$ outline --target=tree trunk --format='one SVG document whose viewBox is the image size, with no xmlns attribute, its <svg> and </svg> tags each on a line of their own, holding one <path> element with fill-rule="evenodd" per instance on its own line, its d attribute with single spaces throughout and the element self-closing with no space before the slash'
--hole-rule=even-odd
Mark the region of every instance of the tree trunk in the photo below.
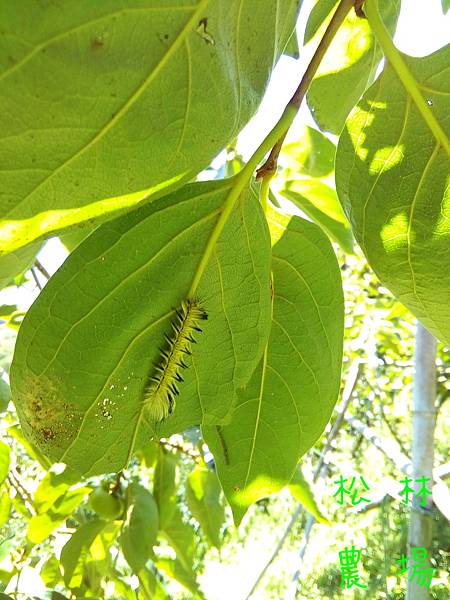
<svg viewBox="0 0 450 600">
<path fill-rule="evenodd" d="M 434 434 L 436 418 L 436 339 L 418 322 L 416 332 L 415 361 L 415 370 L 413 388 L 412 442 L 412 452 L 413 478 L 429 477 L 428 489 L 432 488 L 432 476 L 434 453 Z M 414 496 L 410 520 L 408 547 L 408 553 L 411 558 L 411 547 L 427 548 L 428 559 L 430 556 L 433 521 L 431 515 L 432 498 L 430 494 L 426 500 L 426 507 L 420 507 L 421 498 Z M 408 579 L 406 600 L 429 600 L 429 588 Z M 416 491 L 420 488 L 419 484 L 412 484 Z"/>
</svg>

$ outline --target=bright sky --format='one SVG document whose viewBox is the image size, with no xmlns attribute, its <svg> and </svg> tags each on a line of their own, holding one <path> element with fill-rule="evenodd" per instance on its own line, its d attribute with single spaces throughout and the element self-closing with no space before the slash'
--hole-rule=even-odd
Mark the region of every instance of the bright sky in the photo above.
<svg viewBox="0 0 450 600">
<path fill-rule="evenodd" d="M 442 13 L 440 0 L 402 0 L 402 8 L 395 38 L 396 46 L 405 53 L 417 56 L 427 55 L 450 42 L 450 10 L 445 18 Z M 265 96 L 258 112 L 239 136 L 238 150 L 247 159 L 275 123 L 292 94 L 311 56 L 311 50 L 303 52 L 299 60 L 282 57 L 273 73 Z M 31 281 L 18 290 L 11 288 L 0 292 L 0 304 L 17 304 L 21 310 L 26 310 L 37 294 L 36 285 Z M 39 255 L 40 260 L 50 273 L 54 272 L 68 255 L 58 239 L 54 238 L 48 241 Z M 304 104 L 290 133 L 289 139 L 295 139 L 301 123 L 314 124 L 306 106 Z M 314 0 L 304 0 L 297 28 L 297 35 L 302 41 L 306 21 L 306 17 L 314 4 Z"/>
</svg>

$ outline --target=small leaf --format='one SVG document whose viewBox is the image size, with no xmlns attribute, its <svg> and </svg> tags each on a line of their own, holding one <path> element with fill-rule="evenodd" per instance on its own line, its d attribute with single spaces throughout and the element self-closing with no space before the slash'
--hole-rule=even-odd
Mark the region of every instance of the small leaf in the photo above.
<svg viewBox="0 0 450 600">
<path fill-rule="evenodd" d="M 0 529 L 6 523 L 7 523 L 10 515 L 11 509 L 11 500 L 8 492 L 6 489 L 2 489 L 0 497 Z"/>
<path fill-rule="evenodd" d="M 6 411 L 10 401 L 11 401 L 11 392 L 10 387 L 0 375 L 0 412 Z"/>
<path fill-rule="evenodd" d="M 175 456 L 159 448 L 158 455 L 158 460 L 155 468 L 153 482 L 153 494 L 158 506 L 160 528 L 164 529 L 165 524 L 170 521 L 176 506 L 176 478 L 177 460 Z"/>
<path fill-rule="evenodd" d="M 14 284 L 14 278 L 26 271 L 31 267 L 38 252 L 42 244 L 39 241 L 17 249 L 13 252 L 4 256 L 0 256 L 0 289 L 8 286 Z"/>
<path fill-rule="evenodd" d="M 77 585 L 76 582 L 72 582 L 73 575 L 78 571 L 77 567 L 82 564 L 86 557 L 92 544 L 97 536 L 107 524 L 107 522 L 95 519 L 80 526 L 63 547 L 61 553 L 61 562 L 64 572 L 64 582 L 70 587 Z"/>
<path fill-rule="evenodd" d="M 62 471 L 53 467 L 52 467 L 44 477 L 37 488 L 34 495 L 34 504 L 38 513 L 43 513 L 52 507 L 57 499 L 64 495 L 70 486 L 78 482 L 79 480 L 78 475 L 66 468 Z"/>
<path fill-rule="evenodd" d="M 450 0 L 441 0 L 442 10 L 444 14 L 447 14 L 450 8 Z"/>
<path fill-rule="evenodd" d="M 136 575 L 143 568 L 148 559 L 152 556 L 153 550 L 153 545 L 155 544 L 159 526 L 158 508 L 154 498 L 150 492 L 140 485 L 134 483 L 130 485 L 129 494 L 129 506 L 125 523 L 120 539 L 121 546 L 126 560 Z"/>
<path fill-rule="evenodd" d="M 56 557 L 53 555 L 46 560 L 41 569 L 40 574 L 44 582 L 47 587 L 54 587 L 58 585 L 62 580 L 62 575 L 60 567 L 60 563 Z"/>
<path fill-rule="evenodd" d="M 218 548 L 220 547 L 220 531 L 225 519 L 225 512 L 224 507 L 221 501 L 221 488 L 218 480 L 216 474 L 207 468 L 198 466 L 188 476 L 186 487 L 186 497 L 189 510 L 200 525 L 204 533 L 210 544 Z"/>
<path fill-rule="evenodd" d="M 186 570 L 179 560 L 168 558 L 158 558 L 155 563 L 158 568 L 171 578 L 174 579 L 194 595 L 195 598 L 204 598 L 204 597 L 199 588 L 194 572 Z"/>
<path fill-rule="evenodd" d="M 140 590 L 145 593 L 140 593 L 139 598 L 155 600 L 171 600 L 171 596 L 167 592 L 163 583 L 155 572 L 151 568 L 141 569 L 139 574 Z M 133 600 L 136 597 L 133 594 Z"/>
<path fill-rule="evenodd" d="M 316 121 L 321 129 L 339 135 L 349 113 L 365 90 L 373 81 L 380 61 L 383 55 L 367 19 L 357 16 L 354 10 L 351 10 L 332 42 L 307 93 L 307 103 Z M 379 0 L 379 8 L 385 24 L 390 33 L 394 33 L 400 8 L 400 0 Z M 321 29 L 317 36 L 323 35 Z"/>
<path fill-rule="evenodd" d="M 424 58 L 402 57 L 424 99 L 428 99 L 427 122 L 389 64 L 379 79 L 365 94 L 349 118 L 339 143 L 336 162 L 336 178 L 338 195 L 351 224 L 354 233 L 371 266 L 383 284 L 437 337 L 446 344 L 450 345 L 450 255 L 449 251 L 450 227 L 449 167 L 450 163 L 449 127 L 448 123 L 450 87 L 448 73 L 450 45 Z"/>
<path fill-rule="evenodd" d="M 305 31 L 304 40 L 305 45 L 315 36 L 321 26 L 330 14 L 337 4 L 339 0 L 316 0 L 316 1 L 309 15 Z"/>
<path fill-rule="evenodd" d="M 8 475 L 9 471 L 10 463 L 10 447 L 5 443 L 0 440 L 0 486 Z"/>
<path fill-rule="evenodd" d="M 280 194 L 293 202 L 311 219 L 319 225 L 330 238 L 332 241 L 336 241 L 346 253 L 353 253 L 353 237 L 350 225 L 344 213 L 340 204 L 335 190 L 319 180 L 307 179 L 298 179 L 293 181 L 286 181 L 284 189 L 280 190 Z"/>
<path fill-rule="evenodd" d="M 273 313 L 271 334 L 262 359 L 247 387 L 240 390 L 237 406 L 229 426 L 202 428 L 205 440 L 214 455 L 220 481 L 233 511 L 235 523 L 240 522 L 249 505 L 287 485 L 291 479 L 299 459 L 316 441 L 326 426 L 337 398 L 340 382 L 344 315 L 342 287 L 339 269 L 330 241 L 317 225 L 293 216 L 286 229 L 273 247 L 272 271 L 273 275 Z"/>
<path fill-rule="evenodd" d="M 303 505 L 304 508 L 311 514 L 312 514 L 318 523 L 330 524 L 330 521 L 325 517 L 316 500 L 310 485 L 306 480 L 299 465 L 297 465 L 294 475 L 288 486 L 289 490 L 294 498 Z"/>
<path fill-rule="evenodd" d="M 288 171 L 287 178 L 291 179 L 295 179 L 301 176 L 308 175 L 312 177 L 324 177 L 333 172 L 336 147 L 324 134 L 313 128 L 305 126 L 299 134 L 297 141 L 283 146 L 280 158 L 287 167 Z"/>
</svg>

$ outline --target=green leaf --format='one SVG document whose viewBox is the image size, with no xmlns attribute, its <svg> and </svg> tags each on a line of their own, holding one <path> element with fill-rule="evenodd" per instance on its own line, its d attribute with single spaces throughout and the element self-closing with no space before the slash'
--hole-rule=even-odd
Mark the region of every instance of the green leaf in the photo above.
<svg viewBox="0 0 450 600">
<path fill-rule="evenodd" d="M 381 281 L 429 330 L 446 344 L 450 345 L 450 278 L 449 243 L 450 237 L 449 144 L 446 138 L 450 132 L 448 123 L 450 90 L 448 72 L 450 45 L 424 58 L 402 57 L 424 98 L 429 100 L 426 106 L 427 122 L 391 67 L 387 66 L 380 78 L 365 94 L 349 119 L 338 146 L 336 172 L 338 193 L 355 235 L 371 266 Z"/>
<path fill-rule="evenodd" d="M 167 592 L 162 582 L 157 575 L 152 569 L 148 568 L 149 569 L 143 569 L 139 574 L 140 590 L 146 593 L 139 594 L 139 599 L 164 600 L 170 600 L 171 598 Z"/>
<path fill-rule="evenodd" d="M 42 244 L 38 242 L 19 248 L 7 255 L 1 256 L 1 250 L 0 253 L 0 289 L 8 286 L 14 283 L 14 278 L 30 268 Z M 0 229 L 1 227 L 1 220 L 0 222 Z"/>
<path fill-rule="evenodd" d="M 66 468 L 61 472 L 59 468 L 58 469 L 52 468 L 48 472 L 44 477 L 37 488 L 34 497 L 34 505 L 38 513 L 43 513 L 54 506 L 55 501 L 65 494 L 70 486 L 78 482 L 78 475 Z"/>
<path fill-rule="evenodd" d="M 348 114 L 374 78 L 380 61 L 383 55 L 367 19 L 359 18 L 352 9 L 340 28 L 319 68 L 307 94 L 307 103 L 316 121 L 321 129 L 337 134 L 341 132 Z M 379 0 L 379 8 L 386 26 L 390 32 L 394 32 L 400 8 L 400 0 Z M 323 34 L 322 27 L 317 33 L 318 37 Z"/>
<path fill-rule="evenodd" d="M 204 533 L 210 544 L 218 548 L 220 547 L 220 532 L 225 519 L 225 512 L 224 507 L 221 501 L 221 488 L 218 480 L 216 474 L 206 467 L 198 466 L 189 474 L 186 485 L 186 497 L 189 510 L 200 525 Z"/>
<path fill-rule="evenodd" d="M 11 509 L 11 500 L 9 495 L 8 490 L 3 488 L 0 495 L 0 529 L 8 520 L 10 515 Z"/>
<path fill-rule="evenodd" d="M 95 519 L 84 524 L 74 533 L 62 549 L 60 558 L 64 573 L 64 582 L 70 587 L 76 587 L 81 581 L 80 567 L 85 560 L 91 546 L 98 535 L 107 524 L 106 521 Z"/>
<path fill-rule="evenodd" d="M 183 520 L 182 515 L 178 507 L 176 494 L 177 490 L 176 481 L 176 475 L 177 459 L 174 455 L 164 451 L 160 448 L 154 474 L 154 487 L 153 491 L 158 507 L 160 517 L 159 524 L 160 532 L 166 540 L 172 547 L 187 570 L 192 568 L 195 545 L 195 537 L 193 528 Z"/>
<path fill-rule="evenodd" d="M 158 507 L 152 494 L 143 487 L 135 483 L 130 486 L 129 493 L 129 506 L 126 521 L 120 539 L 121 545 L 125 558 L 136 575 L 142 569 L 147 561 L 152 555 L 157 536 L 159 525 Z"/>
<path fill-rule="evenodd" d="M 176 478 L 177 460 L 175 456 L 166 452 L 159 447 L 158 458 L 154 472 L 153 483 L 153 494 L 158 506 L 160 527 L 162 530 L 166 522 L 170 521 L 176 506 Z"/>
<path fill-rule="evenodd" d="M 314 496 L 314 494 L 309 483 L 305 478 L 299 465 L 297 465 L 294 475 L 288 486 L 289 490 L 294 498 L 303 505 L 304 508 L 311 514 L 312 514 L 318 523 L 330 524 L 330 521 L 325 517 Z"/>
<path fill-rule="evenodd" d="M 353 237 L 350 225 L 344 213 L 340 204 L 335 190 L 319 180 L 307 179 L 297 179 L 293 181 L 285 181 L 285 188 L 278 192 L 291 201 L 297 206 L 310 218 L 319 225 L 330 238 L 333 241 L 337 242 L 346 253 L 353 253 Z"/>
<path fill-rule="evenodd" d="M 168 558 L 158 558 L 155 563 L 158 568 L 171 578 L 177 581 L 189 591 L 193 594 L 195 598 L 204 598 L 197 581 L 194 572 L 186 570 L 183 565 L 179 560 Z"/>
<path fill-rule="evenodd" d="M 10 462 L 10 447 L 5 443 L 0 440 L 0 486 L 6 478 L 9 472 Z"/>
<path fill-rule="evenodd" d="M 450 0 L 441 0 L 442 10 L 444 14 L 447 14 L 450 8 Z"/>
<path fill-rule="evenodd" d="M 11 392 L 10 387 L 0 375 L 0 412 L 3 412 L 7 410 L 9 403 L 11 399 Z"/>
<path fill-rule="evenodd" d="M 304 37 L 304 45 L 306 45 L 316 34 L 324 22 L 338 3 L 338 0 L 317 0 L 311 11 L 307 22 Z"/>
<path fill-rule="evenodd" d="M 44 582 L 47 587 L 54 587 L 60 583 L 62 579 L 62 575 L 60 567 L 60 563 L 56 557 L 52 554 L 44 563 L 40 572 L 40 575 Z"/>
<path fill-rule="evenodd" d="M 28 312 L 19 332 L 11 373 L 12 392 L 24 432 L 46 455 L 84 474 L 118 471 L 125 466 L 135 451 L 154 435 L 165 436 L 194 424 L 225 422 L 233 407 L 235 389 L 245 384 L 259 361 L 270 328 L 270 241 L 266 222 L 257 198 L 247 189 L 241 193 L 223 229 L 218 229 L 220 211 L 234 189 L 235 179 L 192 184 L 175 193 L 102 226 L 74 251 L 48 283 Z M 171 334 L 175 311 L 187 297 L 202 261 L 206 267 L 196 292 L 209 317 L 196 337 L 189 368 L 183 370 L 184 383 L 179 384 L 180 395 L 173 415 L 156 427 L 148 418 L 143 396 L 149 380 L 161 360 L 161 349 L 165 347 L 165 334 Z M 208 241 L 216 231 L 219 235 L 216 244 L 208 246 Z"/>
<path fill-rule="evenodd" d="M 300 133 L 296 141 L 282 147 L 281 158 L 284 164 L 286 164 L 288 171 L 287 177 L 293 179 L 299 176 L 306 175 L 313 177 L 325 177 L 333 172 L 336 147 L 324 134 L 309 126 L 305 126 Z"/>
<path fill-rule="evenodd" d="M 41 505 L 39 514 L 35 515 L 28 521 L 27 536 L 28 540 L 35 544 L 39 544 L 43 541 L 79 506 L 89 490 L 89 488 L 83 487 L 68 491 L 58 497 L 51 507 L 46 508 L 46 512 L 42 512 L 42 505 Z"/>
<path fill-rule="evenodd" d="M 284 54 L 295 59 L 298 59 L 300 55 L 298 40 L 295 28 L 284 49 L 283 54 Z"/>
<path fill-rule="evenodd" d="M 338 395 L 340 381 L 344 314 L 342 287 L 339 269 L 331 244 L 319 227 L 298 217 L 292 217 L 287 229 L 274 246 L 272 267 L 274 296 L 272 330 L 262 359 L 247 387 L 240 391 L 237 405 L 230 424 L 223 427 L 202 427 L 205 440 L 214 455 L 221 484 L 233 511 L 235 522 L 239 523 L 250 504 L 277 491 L 289 483 L 299 459 L 316 441 L 326 426 Z"/>
<path fill-rule="evenodd" d="M 86 220 L 93 221 L 179 186 L 204 168 L 223 147 L 234 138 L 256 109 L 263 94 L 275 62 L 285 46 L 295 26 L 298 0 L 260 0 L 256 3 L 231 3 L 227 0 L 184 0 L 155 4 L 154 0 L 143 0 L 133 5 L 118 5 L 116 0 L 55 4 L 32 2 L 23 10 L 7 2 L 2 13 L 2 45 L 0 113 L 1 215 L 4 221 L 0 227 L 0 253 L 11 251 L 41 237 Z"/>
</svg>

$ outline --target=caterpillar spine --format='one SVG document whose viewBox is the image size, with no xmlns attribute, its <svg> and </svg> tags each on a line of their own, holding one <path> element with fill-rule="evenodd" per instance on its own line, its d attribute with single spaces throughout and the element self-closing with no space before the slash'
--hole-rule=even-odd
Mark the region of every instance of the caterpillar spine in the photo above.
<svg viewBox="0 0 450 600">
<path fill-rule="evenodd" d="M 207 312 L 201 307 L 197 299 L 188 299 L 183 301 L 180 308 L 176 309 L 176 318 L 172 324 L 172 335 L 165 334 L 166 346 L 161 352 L 161 361 L 155 368 L 145 389 L 143 398 L 149 418 L 155 422 L 159 422 L 168 417 L 175 410 L 176 396 L 180 393 L 177 384 L 183 381 L 180 371 L 188 367 L 183 357 L 191 355 L 191 345 L 196 342 L 193 333 L 202 331 L 197 322 L 208 319 Z"/>
</svg>

